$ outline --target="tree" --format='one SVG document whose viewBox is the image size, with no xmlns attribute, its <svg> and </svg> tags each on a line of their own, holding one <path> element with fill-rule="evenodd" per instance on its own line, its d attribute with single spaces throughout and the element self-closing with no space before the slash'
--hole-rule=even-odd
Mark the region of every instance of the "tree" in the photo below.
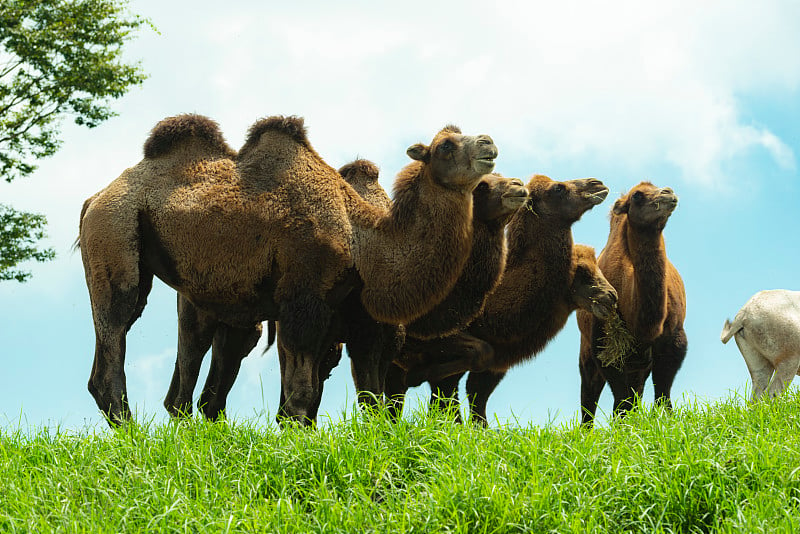
<svg viewBox="0 0 800 534">
<path fill-rule="evenodd" d="M 148 20 L 126 12 L 127 2 L 115 0 L 1 0 L 0 5 L 0 174 L 8 182 L 35 172 L 37 159 L 53 155 L 62 144 L 59 138 L 62 119 L 69 117 L 77 124 L 94 127 L 116 114 L 109 107 L 110 100 L 121 97 L 131 87 L 142 83 L 146 77 L 138 63 L 129 64 L 122 61 L 122 46 L 144 25 L 151 25 Z M 52 250 L 37 251 L 34 243 L 44 236 L 45 218 L 41 215 L 17 212 L 9 206 L 0 205 L 0 280 L 26 280 L 30 274 L 15 270 L 18 263 L 28 260 L 44 261 L 55 256 Z"/>
</svg>

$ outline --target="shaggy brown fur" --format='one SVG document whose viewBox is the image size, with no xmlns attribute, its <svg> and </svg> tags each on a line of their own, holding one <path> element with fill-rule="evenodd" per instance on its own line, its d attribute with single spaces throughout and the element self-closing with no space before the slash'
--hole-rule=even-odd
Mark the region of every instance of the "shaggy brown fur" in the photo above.
<svg viewBox="0 0 800 534">
<path fill-rule="evenodd" d="M 446 349 L 447 340 L 438 340 L 431 351 L 419 351 L 423 356 L 412 362 L 398 362 L 408 368 L 407 384 L 412 386 L 426 380 L 436 383 L 450 376 L 469 371 L 490 373 L 494 381 L 489 390 L 481 389 L 484 398 L 475 399 L 476 392 L 471 389 L 473 416 L 484 421 L 486 400 L 507 369 L 533 356 L 540 351 L 564 325 L 569 315 L 577 305 L 572 290 L 577 258 L 574 254 L 571 227 L 583 214 L 605 198 L 609 190 L 599 180 L 589 179 L 558 182 L 537 174 L 528 183 L 529 199 L 526 209 L 519 210 L 508 225 L 509 250 L 507 263 L 501 282 L 487 300 L 483 312 L 465 329 L 465 334 L 472 338 L 470 355 L 454 358 L 458 351 Z M 598 282 L 598 298 L 605 308 L 611 307 L 617 298 L 610 287 Z M 453 343 L 462 348 L 467 343 L 461 334 Z"/>
<path fill-rule="evenodd" d="M 146 158 L 125 172 L 84 206 L 79 239 L 93 311 L 97 343 L 89 389 L 111 424 L 129 418 L 123 363 L 126 332 L 142 312 L 154 274 L 181 293 L 191 304 L 225 325 L 246 330 L 266 319 L 280 320 L 283 342 L 292 356 L 282 363 L 282 384 L 287 395 L 284 413 L 301 421 L 317 401 L 319 364 L 333 340 L 331 321 L 336 308 L 357 285 L 359 275 L 365 286 L 361 296 L 367 311 L 377 318 L 399 323 L 415 319 L 440 302 L 455 283 L 468 256 L 471 233 L 471 192 L 483 174 L 491 171 L 497 151 L 489 136 L 470 137 L 442 130 L 430 145 L 414 145 L 407 151 L 415 161 L 400 175 L 396 186 L 398 199 L 389 213 L 365 202 L 312 148 L 305 137 L 302 119 L 280 117 L 263 120 L 252 127 L 244 149 L 234 161 L 190 137 L 161 131 L 176 129 L 173 118 L 156 127 L 151 137 L 181 140 L 171 149 L 161 146 L 158 158 Z M 178 408 L 192 398 L 188 385 L 193 369 L 179 369 Z M 197 361 L 193 355 L 177 365 Z"/>
<path fill-rule="evenodd" d="M 569 305 L 570 310 L 585 310 L 599 317 L 608 317 L 614 310 L 616 299 L 616 292 L 599 269 L 594 249 L 586 245 L 576 244 L 573 248 L 574 271 L 572 275 L 571 288 L 572 300 Z M 486 405 L 491 394 L 504 376 L 504 372 L 483 371 L 485 372 L 470 372 L 467 385 L 473 419 L 480 424 L 486 424 Z M 430 406 L 451 413 L 456 420 L 460 421 L 458 394 L 458 384 L 464 373 L 459 373 L 431 384 L 431 393 Z M 462 333 L 460 339 L 455 342 L 464 346 L 462 353 L 470 351 L 479 355 L 483 351 L 493 351 L 492 347 L 475 337 Z M 457 352 L 447 347 L 443 347 L 443 356 Z M 392 409 L 397 410 L 396 404 Z"/>
<path fill-rule="evenodd" d="M 581 404 L 584 423 L 591 425 L 604 384 L 608 382 L 614 395 L 614 414 L 621 414 L 631 408 L 633 395 L 642 395 L 645 382 L 652 370 L 656 400 L 670 407 L 670 388 L 686 354 L 687 342 L 683 326 L 686 306 L 684 285 L 678 272 L 668 259 L 662 232 L 677 203 L 677 197 L 670 188 L 659 188 L 648 182 L 642 182 L 616 201 L 611 211 L 610 234 L 606 245 L 599 257 L 599 265 L 606 277 L 619 293 L 619 315 L 636 339 L 637 350 L 627 358 L 621 370 L 611 367 L 603 367 L 598 360 L 599 339 L 603 334 L 603 321 L 587 313 L 578 313 L 578 321 L 581 332 L 580 367 L 581 375 Z"/>
<path fill-rule="evenodd" d="M 484 177 L 473 192 L 473 236 L 471 252 L 461 276 L 452 290 L 444 300 L 425 315 L 405 325 L 407 335 L 416 339 L 429 339 L 452 334 L 466 327 L 482 310 L 487 297 L 498 284 L 505 266 L 506 256 L 505 227 L 513 215 L 527 200 L 527 190 L 521 180 L 493 174 Z"/>
<path fill-rule="evenodd" d="M 354 381 L 362 403 L 370 403 L 376 399 L 374 391 L 383 391 L 383 377 L 386 364 L 395 358 L 404 339 L 403 327 L 377 322 L 368 315 L 360 301 L 360 290 L 353 290 L 338 308 L 333 320 L 333 338 L 339 340 L 331 346 L 322 360 L 317 377 L 319 392 L 318 399 L 307 415 L 311 422 L 315 420 L 325 381 L 341 358 L 344 343 L 348 344 Z M 247 355 L 253 347 L 239 347 L 240 352 L 212 353 L 212 367 L 220 370 L 209 377 L 200 399 L 201 410 L 209 417 L 214 418 L 224 409 L 229 390 L 237 374 L 241 359 Z M 339 172 L 365 200 L 374 206 L 389 211 L 392 201 L 378 182 L 379 172 L 375 164 L 367 160 L 359 159 L 340 168 Z M 269 321 L 267 348 L 277 339 L 278 324 L 274 321 Z M 284 362 L 291 357 L 283 342 L 277 344 L 280 361 Z M 279 407 L 284 405 L 286 397 L 282 388 Z M 380 369 L 377 377 L 374 372 L 375 368 Z M 285 415 L 281 407 L 280 416 Z"/>
<path fill-rule="evenodd" d="M 221 157 L 235 158 L 236 153 L 226 142 L 217 123 L 202 115 L 186 114 L 169 118 L 160 122 L 153 129 L 143 148 L 144 158 L 153 159 L 173 152 L 182 144 L 188 144 L 193 141 L 203 144 L 203 147 L 186 147 L 191 150 L 204 149 L 210 154 L 215 154 Z"/>
</svg>

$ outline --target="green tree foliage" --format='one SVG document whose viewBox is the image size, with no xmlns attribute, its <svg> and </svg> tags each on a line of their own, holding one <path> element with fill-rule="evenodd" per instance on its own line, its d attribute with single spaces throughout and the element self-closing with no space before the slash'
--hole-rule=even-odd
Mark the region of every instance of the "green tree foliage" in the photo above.
<svg viewBox="0 0 800 534">
<path fill-rule="evenodd" d="M 44 237 L 44 226 L 46 222 L 44 216 L 35 214 L 17 212 L 9 207 L 0 205 L 0 281 L 7 280 L 15 280 L 22 282 L 28 279 L 30 274 L 14 268 L 18 263 L 27 260 L 45 261 L 54 257 L 54 252 L 50 249 L 39 251 L 34 247 L 35 241 Z"/>
<path fill-rule="evenodd" d="M 116 114 L 109 108 L 110 100 L 121 97 L 130 87 L 141 84 L 145 78 L 139 63 L 129 64 L 122 60 L 122 47 L 141 26 L 151 24 L 147 20 L 127 12 L 126 2 L 113 0 L 0 0 L 0 174 L 7 181 L 29 175 L 37 168 L 35 160 L 55 154 L 61 144 L 60 129 L 63 118 L 71 118 L 76 124 L 93 127 Z M 44 261 L 53 257 L 53 250 L 37 251 L 33 243 L 43 236 L 44 216 L 14 211 L 10 206 L 0 206 L 0 280 L 25 280 L 28 275 L 12 269 L 21 261 L 30 260 Z"/>
</svg>

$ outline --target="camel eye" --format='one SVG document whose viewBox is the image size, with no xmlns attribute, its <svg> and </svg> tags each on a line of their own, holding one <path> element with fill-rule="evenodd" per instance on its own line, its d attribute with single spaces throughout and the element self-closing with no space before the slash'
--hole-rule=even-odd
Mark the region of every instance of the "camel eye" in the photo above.
<svg viewBox="0 0 800 534">
<path fill-rule="evenodd" d="M 553 189 L 556 194 L 562 195 L 566 192 L 566 187 L 564 185 L 559 183 L 555 185 Z"/>
<path fill-rule="evenodd" d="M 452 152 L 455 148 L 455 144 L 451 141 L 449 140 L 445 140 L 440 146 L 440 150 L 443 152 Z"/>
<path fill-rule="evenodd" d="M 633 200 L 638 203 L 643 201 L 645 196 L 641 191 L 636 191 L 632 196 L 632 200 Z"/>
</svg>

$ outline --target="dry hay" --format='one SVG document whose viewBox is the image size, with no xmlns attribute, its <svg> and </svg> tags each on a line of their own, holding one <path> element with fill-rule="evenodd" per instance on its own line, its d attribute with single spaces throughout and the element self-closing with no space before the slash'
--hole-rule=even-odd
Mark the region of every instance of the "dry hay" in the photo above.
<svg viewBox="0 0 800 534">
<path fill-rule="evenodd" d="M 600 351 L 597 356 L 599 360 L 604 367 L 612 366 L 617 369 L 621 370 L 628 355 L 634 351 L 636 347 L 636 342 L 634 337 L 627 328 L 617 312 L 616 311 L 604 322 L 603 329 L 603 335 L 599 340 L 599 345 Z"/>
</svg>

